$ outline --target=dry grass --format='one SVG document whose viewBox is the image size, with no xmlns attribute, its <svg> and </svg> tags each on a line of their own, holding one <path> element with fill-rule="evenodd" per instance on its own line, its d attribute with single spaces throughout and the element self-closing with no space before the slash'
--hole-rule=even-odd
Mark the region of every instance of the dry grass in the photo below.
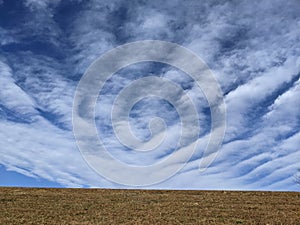
<svg viewBox="0 0 300 225">
<path fill-rule="evenodd" d="M 16 188 L 0 188 L 0 224 L 300 224 L 300 193 L 274 192 L 242 192 L 220 191 L 168 191 L 114 190 L 92 189 L 38 189 Z"/>
</svg>

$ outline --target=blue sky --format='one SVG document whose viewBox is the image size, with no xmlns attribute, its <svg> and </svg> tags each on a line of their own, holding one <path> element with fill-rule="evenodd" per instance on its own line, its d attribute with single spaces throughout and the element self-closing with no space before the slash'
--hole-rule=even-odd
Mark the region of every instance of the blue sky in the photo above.
<svg viewBox="0 0 300 225">
<path fill-rule="evenodd" d="M 170 148 L 143 155 L 136 154 L 120 144 L 114 135 L 109 119 L 111 106 L 118 93 L 127 85 L 146 74 L 168 78 L 184 88 L 185 92 L 192 96 L 197 106 L 201 130 L 199 138 L 200 147 L 182 170 L 166 181 L 146 188 L 269 190 L 300 190 L 294 180 L 300 167 L 300 6 L 299 0 L 227 1 L 157 1 L 35 0 L 0 0 L 0 186 L 112 187 L 126 187 L 112 182 L 98 175 L 83 159 L 76 145 L 72 130 L 72 104 L 78 82 L 90 64 L 105 52 L 119 45 L 134 41 L 153 39 L 174 42 L 191 50 L 204 60 L 213 72 L 223 92 L 227 110 L 226 131 L 223 144 L 215 161 L 205 172 L 200 173 L 198 167 L 210 128 L 210 113 L 209 106 L 202 92 L 195 87 L 190 77 L 175 68 L 157 63 L 141 63 L 121 70 L 109 79 L 101 93 L 103 98 L 96 103 L 96 121 L 98 132 L 105 139 L 105 144 L 114 156 L 124 162 L 140 165 L 147 165 L 172 153 L 174 147 L 170 141 Z M 147 98 L 135 105 L 131 112 L 130 123 L 136 136 L 146 140 L 150 136 L 148 124 L 151 117 L 158 116 L 165 120 L 172 141 L 179 137 L 174 133 L 178 128 L 179 118 L 173 106 L 159 99 Z"/>
</svg>

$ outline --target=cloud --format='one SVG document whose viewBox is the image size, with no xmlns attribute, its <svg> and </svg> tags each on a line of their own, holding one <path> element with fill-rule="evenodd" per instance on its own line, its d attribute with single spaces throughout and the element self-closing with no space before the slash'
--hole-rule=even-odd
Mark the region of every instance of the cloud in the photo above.
<svg viewBox="0 0 300 225">
<path fill-rule="evenodd" d="M 6 64 L 0 61 L 0 71 L 1 75 L 0 82 L 0 101 L 2 102 L 3 106 L 7 108 L 13 110 L 11 111 L 21 112 L 26 115 L 26 114 L 35 113 L 35 112 L 34 108 L 35 104 L 34 100 L 29 97 L 16 83 L 14 79 L 12 77 L 12 71 L 10 67 Z"/>
<path fill-rule="evenodd" d="M 299 14 L 300 6 L 297 0 L 288 1 L 276 0 L 228 2 L 218 1 L 203 2 L 197 1 L 142 2 L 132 1 L 70 1 L 24 0 L 13 16 L 3 11 L 0 31 L 1 43 L 0 84 L 0 127 L 4 132 L 0 133 L 1 155 L 0 163 L 8 169 L 30 176 L 41 177 L 68 186 L 96 186 L 115 187 L 116 185 L 98 176 L 87 166 L 76 147 L 72 132 L 72 108 L 73 98 L 78 81 L 90 64 L 100 55 L 118 45 L 137 40 L 156 39 L 175 42 L 184 46 L 198 54 L 213 71 L 222 88 L 227 106 L 227 130 L 223 145 L 215 162 L 205 172 L 200 173 L 198 168 L 208 137 L 211 121 L 209 107 L 204 95 L 194 84 L 191 78 L 173 68 L 153 63 L 134 65 L 129 68 L 121 70 L 108 80 L 96 107 L 96 121 L 99 134 L 104 137 L 106 145 L 114 156 L 122 161 L 134 164 L 147 165 L 173 154 L 174 143 L 178 138 L 178 116 L 172 107 L 165 102 L 155 99 L 146 99 L 134 107 L 129 121 L 133 131 L 140 139 L 150 138 L 148 123 L 153 116 L 163 117 L 169 126 L 166 131 L 170 138 L 165 143 L 168 149 L 162 148 L 147 154 L 137 154 L 120 144 L 113 131 L 110 121 L 110 112 L 114 99 L 121 90 L 135 80 L 146 75 L 164 77 L 181 85 L 197 106 L 201 131 L 198 142 L 199 148 L 181 172 L 164 182 L 152 187 L 159 188 L 297 190 L 292 178 L 299 167 L 299 137 L 300 120 L 299 116 L 300 42 L 300 18 Z M 17 15 L 19 19 L 13 27 L 9 25 L 10 18 Z M 0 7 L 9 7 L 5 1 Z"/>
<path fill-rule="evenodd" d="M 25 0 L 24 2 L 25 6 L 30 8 L 32 10 L 45 10 L 45 11 L 49 10 L 50 7 L 56 6 L 62 1 L 60 0 L 29 0 Z"/>
</svg>

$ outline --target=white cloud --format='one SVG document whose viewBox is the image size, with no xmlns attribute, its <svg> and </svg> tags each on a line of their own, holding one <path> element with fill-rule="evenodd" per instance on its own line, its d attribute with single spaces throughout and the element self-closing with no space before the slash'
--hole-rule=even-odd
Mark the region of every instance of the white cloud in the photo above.
<svg viewBox="0 0 300 225">
<path fill-rule="evenodd" d="M 203 173 L 199 173 L 198 166 L 207 138 L 205 131 L 199 140 L 201 148 L 183 170 L 178 175 L 154 187 L 163 188 L 237 189 L 247 189 L 296 190 L 292 178 L 299 164 L 299 117 L 300 28 L 299 5 L 298 1 L 267 0 L 261 1 L 219 2 L 181 1 L 137 3 L 128 2 L 70 1 L 75 4 L 80 3 L 79 11 L 71 12 L 72 17 L 67 18 L 64 25 L 60 24 L 56 12 L 62 1 L 25 0 L 24 4 L 32 11 L 23 26 L 11 30 L 0 28 L 2 46 L 12 43 L 23 44 L 25 38 L 35 36 L 39 41 L 49 43 L 64 53 L 66 57 L 62 60 L 45 55 L 38 55 L 28 41 L 28 50 L 2 52 L 6 59 L 0 65 L 0 103 L 8 109 L 27 118 L 29 113 L 35 120 L 30 124 L 1 120 L 0 125 L 5 132 L 0 133 L 1 155 L 0 163 L 12 170 L 31 176 L 42 177 L 69 186 L 86 185 L 95 186 L 111 186 L 111 183 L 99 178 L 83 161 L 75 145 L 71 130 L 71 118 L 72 102 L 76 84 L 72 79 L 75 75 L 80 76 L 93 61 L 104 52 L 120 44 L 130 41 L 145 39 L 158 39 L 177 42 L 192 50 L 202 57 L 213 70 L 226 96 L 227 110 L 227 130 L 225 142 L 215 163 Z M 96 118 L 105 136 L 105 142 L 119 158 L 127 162 L 149 163 L 171 153 L 167 151 L 155 152 L 145 156 L 139 156 L 130 152 L 125 152 L 109 129 L 110 106 L 116 93 L 123 87 L 140 75 L 129 70 L 123 71 L 110 80 L 103 100 L 97 106 L 97 110 L 104 112 Z M 206 109 L 207 103 L 202 94 L 188 79 L 181 74 L 169 69 L 158 74 L 188 87 L 186 93 L 193 98 L 198 107 L 201 125 L 208 126 Z M 136 132 L 140 132 L 141 138 L 148 135 L 147 121 L 160 106 L 144 102 L 145 107 L 154 106 L 145 114 L 142 107 L 135 112 L 144 116 L 131 121 Z M 177 138 L 175 131 L 178 127 L 174 124 L 167 131 L 171 137 L 167 145 Z M 145 71 L 150 68 L 136 65 L 135 69 Z M 162 112 L 165 117 L 171 114 Z"/>
</svg>

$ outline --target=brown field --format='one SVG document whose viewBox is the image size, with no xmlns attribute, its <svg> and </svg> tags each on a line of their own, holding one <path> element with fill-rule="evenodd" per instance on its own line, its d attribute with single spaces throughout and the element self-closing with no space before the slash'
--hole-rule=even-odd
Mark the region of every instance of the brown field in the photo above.
<svg viewBox="0 0 300 225">
<path fill-rule="evenodd" d="M 153 190 L 149 191 L 135 190 L 78 189 L 40 189 L 18 188 L 0 188 L 0 224 L 300 224 L 300 193 L 286 192 L 247 192 L 225 191 L 171 191 Z"/>
</svg>

